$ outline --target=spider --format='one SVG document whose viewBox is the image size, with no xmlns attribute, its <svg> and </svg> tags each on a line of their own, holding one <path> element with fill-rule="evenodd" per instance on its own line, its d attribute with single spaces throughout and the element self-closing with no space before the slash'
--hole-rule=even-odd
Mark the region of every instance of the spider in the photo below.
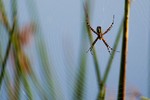
<svg viewBox="0 0 150 100">
<path fill-rule="evenodd" d="M 92 51 L 93 47 L 97 41 L 98 39 L 103 41 L 103 42 L 107 48 L 108 51 L 111 55 L 110 50 L 114 50 L 115 49 L 111 48 L 103 37 L 106 33 L 110 31 L 114 23 L 114 14 L 113 16 L 113 20 L 111 24 L 103 34 L 102 31 L 101 26 L 97 26 L 96 31 L 91 27 L 87 19 L 86 21 L 87 25 L 90 29 L 91 31 L 97 35 L 97 37 L 94 41 L 91 46 L 88 50 L 87 53 L 89 50 Z"/>
</svg>

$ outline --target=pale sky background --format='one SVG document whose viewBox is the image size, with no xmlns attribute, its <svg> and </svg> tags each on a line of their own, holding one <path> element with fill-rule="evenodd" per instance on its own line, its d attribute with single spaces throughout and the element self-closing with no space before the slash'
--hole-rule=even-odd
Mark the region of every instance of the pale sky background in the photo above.
<svg viewBox="0 0 150 100">
<path fill-rule="evenodd" d="M 82 7 L 83 3 L 82 0 L 34 0 L 36 3 L 38 14 L 39 19 L 41 24 L 42 33 L 44 37 L 49 52 L 49 56 L 51 56 L 54 68 L 54 72 L 56 73 L 56 77 L 58 78 L 58 82 L 61 82 L 62 88 L 65 91 L 64 94 L 67 100 L 70 100 L 68 89 L 73 90 L 71 84 L 67 81 L 73 81 L 67 79 L 75 77 L 75 73 L 71 72 L 71 70 L 75 70 L 78 65 L 79 49 L 80 44 L 81 40 L 81 32 L 82 24 L 84 21 L 82 17 L 84 12 Z M 148 76 L 148 49 L 149 35 L 148 35 L 150 31 L 149 27 L 150 23 L 149 17 L 150 17 L 150 0 L 133 0 L 132 5 L 131 3 L 130 20 L 129 43 L 128 57 L 127 64 L 127 91 L 129 93 L 131 88 L 139 90 L 142 95 L 147 96 L 148 86 L 147 82 Z M 124 0 L 91 0 L 92 16 L 90 21 L 91 25 L 94 29 L 99 25 L 102 26 L 103 32 L 108 28 L 112 21 L 112 16 L 115 15 L 115 20 L 113 28 L 111 30 L 105 37 L 110 46 L 113 46 L 114 41 L 117 34 L 120 23 L 123 16 L 124 10 Z M 87 53 L 88 57 L 88 69 L 87 73 L 88 73 L 87 79 L 85 96 L 86 100 L 94 100 L 97 95 L 98 90 L 97 89 L 97 84 L 93 62 L 91 52 Z M 116 53 L 110 74 L 107 83 L 108 91 L 110 91 L 110 94 L 116 95 L 118 91 L 118 82 L 120 66 L 120 57 L 121 53 Z M 104 44 L 100 40 L 95 46 L 100 65 L 102 74 L 104 72 L 109 56 L 110 56 Z M 20 6 L 19 7 L 20 14 L 19 16 L 21 25 L 30 21 L 29 16 L 27 12 L 26 6 L 23 0 L 19 2 Z M 87 43 L 87 49 L 85 49 L 85 54 L 91 43 Z M 121 43 L 117 50 L 121 51 Z M 96 37 L 93 33 L 94 38 Z M 69 59 L 65 58 L 69 57 Z"/>
<path fill-rule="evenodd" d="M 53 58 L 52 60 L 54 64 L 58 77 L 64 81 L 61 76 L 63 76 L 66 71 L 65 69 L 69 67 L 77 67 L 78 57 L 78 53 L 80 44 L 81 30 L 82 24 L 84 20 L 82 18 L 83 13 L 82 0 L 47 0 L 43 1 L 39 0 L 36 0 L 40 20 L 44 36 L 45 34 L 45 40 L 47 43 L 47 47 L 51 50 L 50 54 Z M 148 0 L 140 1 L 142 0 L 134 0 L 131 5 L 130 18 L 129 44 L 129 50 L 127 64 L 127 92 L 132 87 L 137 89 L 145 96 L 147 96 L 147 90 L 148 86 L 147 85 L 148 55 L 148 43 L 149 21 L 149 7 L 150 1 Z M 112 21 L 112 16 L 115 15 L 115 23 L 112 29 L 105 37 L 108 43 L 112 46 L 124 12 L 124 0 L 94 0 L 91 5 L 95 5 L 91 8 L 93 9 L 91 21 L 91 26 L 95 28 L 99 25 L 101 25 L 104 31 L 109 26 Z M 86 87 L 88 88 L 85 94 L 89 100 L 94 99 L 97 94 L 97 86 L 95 72 L 93 65 L 92 54 L 88 53 L 89 58 L 88 74 L 87 79 L 88 79 Z M 109 76 L 109 80 L 107 81 L 108 87 L 113 94 L 117 94 L 118 86 L 119 71 L 120 61 L 119 62 L 120 57 L 120 53 L 117 53 L 114 59 L 113 66 L 111 70 L 111 74 Z M 99 41 L 96 45 L 96 49 L 98 57 L 101 61 L 99 63 L 101 67 L 101 71 L 104 71 L 109 57 L 110 56 L 106 48 L 103 43 Z M 70 57 L 68 61 L 64 61 L 65 56 Z M 71 71 L 66 75 L 74 75 Z M 85 53 L 90 46 L 90 43 L 85 51 Z M 69 48 L 64 48 L 67 44 Z M 68 62 L 71 62 L 70 66 L 69 66 Z M 66 89 L 64 85 L 64 90 Z M 120 50 L 120 47 L 117 49 Z"/>
</svg>

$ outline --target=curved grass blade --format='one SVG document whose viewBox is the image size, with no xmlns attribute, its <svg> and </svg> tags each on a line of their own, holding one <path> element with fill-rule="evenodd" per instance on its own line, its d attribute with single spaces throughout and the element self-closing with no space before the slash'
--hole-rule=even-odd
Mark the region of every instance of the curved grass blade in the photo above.
<svg viewBox="0 0 150 100">
<path fill-rule="evenodd" d="M 29 81 L 27 80 L 27 76 L 26 75 L 22 75 L 23 83 L 24 89 L 25 87 L 25 92 L 27 95 L 28 100 L 34 100 L 32 99 L 33 97 L 32 96 L 31 89 L 29 85 Z M 23 72 L 22 74 L 24 74 Z"/>
<path fill-rule="evenodd" d="M 104 93 L 100 93 L 104 91 L 103 90 L 106 84 L 107 78 L 108 80 L 108 75 L 109 75 L 112 64 L 113 60 L 114 57 L 116 52 L 114 51 L 112 51 L 112 53 L 107 64 L 106 70 L 105 70 L 103 79 L 101 85 L 101 90 L 103 91 L 100 91 L 99 96 L 97 97 L 101 98 L 101 96 L 103 97 L 103 95 L 102 95 L 100 95 Z M 119 28 L 119 30 L 117 34 L 117 36 L 115 40 L 114 47 L 113 45 L 114 50 L 116 50 L 118 46 L 121 36 L 123 27 L 123 22 L 124 18 L 123 18 Z M 105 92 L 106 92 L 106 91 L 105 90 Z M 99 99 L 99 100 L 100 100 L 101 99 Z M 103 100 L 103 99 L 102 98 L 102 100 Z"/>
<path fill-rule="evenodd" d="M 104 75 L 103 80 L 103 84 L 107 83 L 106 82 L 111 68 L 113 60 L 114 57 L 116 52 L 114 51 L 112 51 L 112 53 L 107 64 L 107 65 Z M 113 48 L 116 50 L 120 41 L 121 36 L 123 28 L 123 20 L 124 20 L 123 18 L 119 29 L 119 30 L 117 34 L 117 36 L 115 40 L 115 44 L 114 44 Z"/>
<path fill-rule="evenodd" d="M 96 71 L 97 81 L 99 88 L 100 89 L 101 80 L 100 67 L 98 63 L 98 60 L 95 48 L 93 46 L 92 52 L 93 50 L 93 58 L 95 70 Z M 89 22 L 90 20 L 89 15 L 88 17 L 88 13 L 90 13 L 89 10 L 89 6 L 87 2 L 86 2 L 84 6 L 83 4 L 85 15 L 85 19 L 87 20 L 84 20 Z M 88 35 L 91 45 L 93 41 L 92 31 L 91 33 L 91 31 L 88 27 L 88 25 L 86 25 L 88 33 Z"/>
<path fill-rule="evenodd" d="M 55 76 L 54 74 L 56 73 L 52 73 L 51 69 L 52 70 L 53 69 L 52 62 L 49 62 L 51 58 L 46 55 L 48 55 L 46 50 L 46 46 L 43 40 L 43 37 L 41 33 L 42 33 L 39 20 L 37 14 L 38 16 L 38 13 L 37 8 L 35 4 L 37 4 L 32 0 L 27 0 L 26 3 L 28 4 L 26 4 L 28 7 L 27 6 L 28 10 L 30 16 L 31 14 L 30 18 L 35 22 L 36 22 L 38 31 L 37 32 L 37 39 L 35 39 L 36 47 L 38 49 L 36 49 L 39 55 L 38 56 L 40 57 L 38 57 L 41 62 L 41 71 L 43 75 L 44 79 L 45 78 L 47 86 L 45 87 L 48 87 L 44 89 L 48 92 L 47 98 L 48 97 L 54 100 L 59 99 L 64 99 L 64 97 L 63 93 L 59 84 L 57 83 L 60 83 L 55 81 L 56 77 L 53 76 Z M 41 94 L 43 94 L 42 92 Z M 45 94 L 47 94 L 46 92 Z M 45 95 L 44 96 L 45 98 Z"/>
<path fill-rule="evenodd" d="M 85 27 L 85 23 L 83 23 L 82 27 L 81 36 L 81 40 L 80 51 L 79 56 L 80 54 L 79 59 L 80 64 L 79 62 L 79 68 L 76 81 L 74 88 L 73 100 L 83 100 L 84 89 L 86 78 L 87 64 L 86 66 L 87 60 L 87 54 L 83 51 L 86 49 L 87 43 L 87 37 L 86 33 L 85 29 L 86 31 Z M 84 16 L 83 18 L 85 18 Z"/>
<path fill-rule="evenodd" d="M 78 70 L 79 74 L 78 72 L 77 77 L 74 91 L 75 92 L 73 98 L 73 100 L 83 100 L 84 89 L 86 77 L 86 70 L 87 72 L 86 67 L 86 59 L 87 59 L 86 55 L 82 55 L 84 56 L 81 56 L 80 60 L 81 58 L 81 61 L 79 67 L 79 72 Z"/>
<path fill-rule="evenodd" d="M 100 90 L 98 96 L 96 100 L 105 100 L 106 90 L 106 88 L 104 86 L 100 88 L 102 89 Z"/>
</svg>

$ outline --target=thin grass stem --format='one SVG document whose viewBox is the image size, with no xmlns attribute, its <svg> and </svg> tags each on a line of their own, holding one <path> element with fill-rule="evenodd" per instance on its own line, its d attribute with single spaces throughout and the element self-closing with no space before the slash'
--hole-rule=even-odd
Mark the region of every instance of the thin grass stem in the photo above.
<svg viewBox="0 0 150 100">
<path fill-rule="evenodd" d="M 93 53 L 93 59 L 95 67 L 96 74 L 97 80 L 97 82 L 100 90 L 101 79 L 100 68 L 99 70 L 100 67 L 98 63 L 98 60 L 95 48 L 93 47 L 92 51 Z M 90 13 L 89 10 L 89 6 L 87 2 L 86 2 L 84 6 L 83 4 L 85 13 L 86 21 L 90 22 L 90 19 L 88 15 Z M 91 45 L 93 41 L 93 38 L 92 33 L 88 27 L 88 25 L 86 25 L 87 27 L 88 35 Z"/>
<path fill-rule="evenodd" d="M 107 66 L 104 74 L 103 81 L 102 80 L 103 84 L 106 84 L 107 79 L 110 71 L 113 60 L 114 56 L 116 52 L 114 51 L 112 51 L 112 53 L 107 64 Z M 114 50 L 116 50 L 118 46 L 120 39 L 123 27 L 123 20 L 124 20 L 123 18 L 119 29 L 118 34 L 116 38 L 114 46 L 113 45 Z"/>
<path fill-rule="evenodd" d="M 2 15 L 2 21 L 9 33 L 10 35 L 11 28 L 9 24 L 8 20 L 5 9 L 4 5 L 2 0 L 0 0 L 0 11 Z"/>
</svg>

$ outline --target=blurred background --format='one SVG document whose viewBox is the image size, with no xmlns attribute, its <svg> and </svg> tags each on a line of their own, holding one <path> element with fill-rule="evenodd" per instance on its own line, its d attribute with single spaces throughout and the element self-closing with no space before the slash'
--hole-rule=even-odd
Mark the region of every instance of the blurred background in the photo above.
<svg viewBox="0 0 150 100">
<path fill-rule="evenodd" d="M 113 19 L 113 15 L 115 15 L 114 24 L 111 30 L 104 36 L 108 44 L 112 47 L 114 46 L 121 24 L 124 14 L 124 0 L 86 0 L 88 1 L 80 0 L 27 0 L 0 0 L 0 68 L 2 74 L 2 66 L 4 66 L 4 59 L 6 56 L 9 42 L 7 41 L 11 40 L 11 46 L 9 49 L 9 53 L 6 62 L 5 69 L 5 73 L 1 80 L 2 81 L 1 86 L 0 98 L 4 100 L 14 100 L 19 99 L 24 100 L 28 99 L 33 100 L 95 100 L 99 92 L 97 81 L 97 76 L 95 68 L 95 60 L 93 60 L 93 55 L 87 51 L 91 45 L 88 37 L 88 33 L 85 22 L 84 5 L 87 1 L 89 10 L 88 14 L 90 17 L 89 21 L 94 30 L 98 26 L 102 27 L 103 32 L 109 27 Z M 128 57 L 127 62 L 127 100 L 139 100 L 140 96 L 150 97 L 150 78 L 149 80 L 150 70 L 149 66 L 150 64 L 150 34 L 149 36 L 150 30 L 149 28 L 150 24 L 150 0 L 131 0 L 129 35 Z M 122 39 L 121 37 L 118 43 L 117 51 L 113 57 L 113 60 L 105 86 L 106 88 L 106 100 L 116 100 L 118 92 L 118 88 L 120 65 Z M 98 41 L 95 45 L 95 49 L 97 58 L 97 63 L 99 67 L 100 77 L 104 77 L 105 71 L 111 57 L 102 41 Z M 96 34 L 91 33 L 93 40 L 96 38 Z M 14 33 L 12 38 L 10 39 L 12 33 Z M 12 31 L 14 26 L 14 31 Z"/>
</svg>

